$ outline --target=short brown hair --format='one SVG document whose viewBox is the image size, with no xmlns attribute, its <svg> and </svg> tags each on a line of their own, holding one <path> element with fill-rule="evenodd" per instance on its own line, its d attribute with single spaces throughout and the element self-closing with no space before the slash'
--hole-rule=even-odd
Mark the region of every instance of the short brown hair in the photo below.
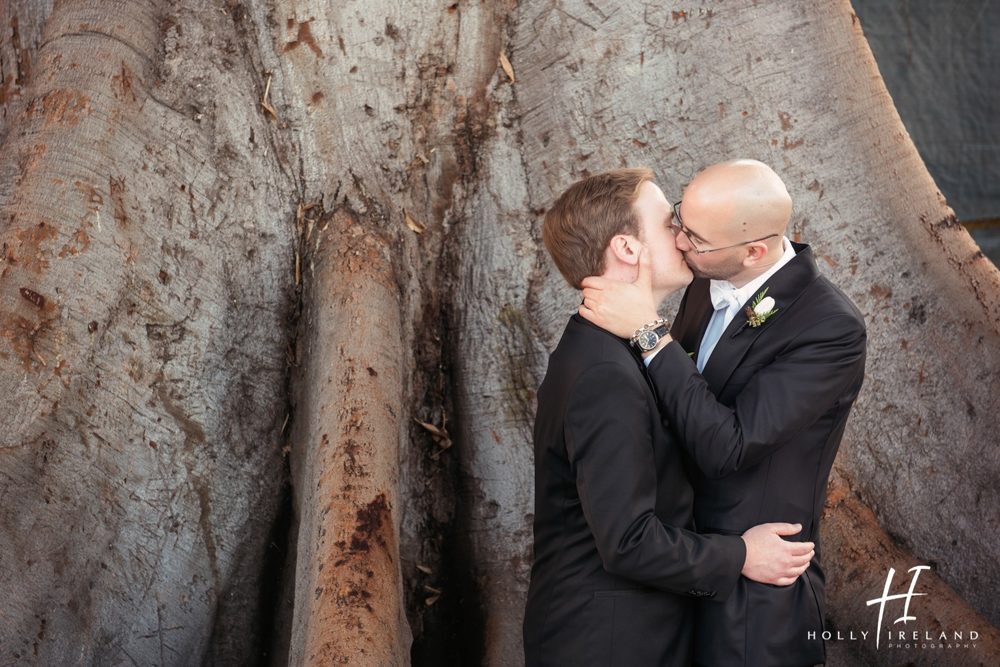
<svg viewBox="0 0 1000 667">
<path fill-rule="evenodd" d="M 573 184 L 559 197 L 545 216 L 543 227 L 543 241 L 556 266 L 572 287 L 579 289 L 583 278 L 604 273 L 604 252 L 614 236 L 623 233 L 638 234 L 638 218 L 633 208 L 640 186 L 654 178 L 653 172 L 645 167 L 612 170 L 587 177 Z"/>
</svg>

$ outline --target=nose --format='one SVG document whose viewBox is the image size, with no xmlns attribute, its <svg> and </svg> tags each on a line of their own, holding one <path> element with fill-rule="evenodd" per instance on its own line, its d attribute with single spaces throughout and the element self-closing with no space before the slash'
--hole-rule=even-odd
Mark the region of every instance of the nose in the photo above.
<svg viewBox="0 0 1000 667">
<path fill-rule="evenodd" d="M 675 246 L 682 252 L 687 252 L 693 249 L 693 248 L 687 236 L 683 231 L 678 230 L 675 234 Z"/>
</svg>

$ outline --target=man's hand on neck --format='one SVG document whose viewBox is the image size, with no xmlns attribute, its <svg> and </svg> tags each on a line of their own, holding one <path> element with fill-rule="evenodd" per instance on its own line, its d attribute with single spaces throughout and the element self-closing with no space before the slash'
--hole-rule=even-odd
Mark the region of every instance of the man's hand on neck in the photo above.
<svg viewBox="0 0 1000 667">
<path fill-rule="evenodd" d="M 643 249 L 639 254 L 638 273 L 636 280 L 630 283 L 603 277 L 590 276 L 584 279 L 581 284 L 583 291 L 583 302 L 578 311 L 580 315 L 596 325 L 622 338 L 630 338 L 638 329 L 658 319 L 657 307 L 670 292 L 655 292 L 652 285 L 652 269 L 647 250 Z"/>
</svg>

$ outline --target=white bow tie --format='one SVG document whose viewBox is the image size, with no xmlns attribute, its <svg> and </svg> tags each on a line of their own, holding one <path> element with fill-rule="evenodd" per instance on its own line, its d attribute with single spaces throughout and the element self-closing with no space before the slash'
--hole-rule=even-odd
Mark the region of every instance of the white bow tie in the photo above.
<svg viewBox="0 0 1000 667">
<path fill-rule="evenodd" d="M 731 286 L 722 284 L 718 281 L 710 281 L 710 297 L 715 310 L 725 307 L 737 309 L 743 304 L 737 293 Z"/>
</svg>

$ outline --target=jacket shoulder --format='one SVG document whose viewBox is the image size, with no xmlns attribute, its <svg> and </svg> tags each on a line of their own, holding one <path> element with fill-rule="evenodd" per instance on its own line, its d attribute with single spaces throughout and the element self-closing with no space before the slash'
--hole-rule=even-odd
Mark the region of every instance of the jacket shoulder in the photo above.
<svg viewBox="0 0 1000 667">
<path fill-rule="evenodd" d="M 558 384 L 563 391 L 568 390 L 580 376 L 599 366 L 609 370 L 615 366 L 620 366 L 623 371 L 629 374 L 641 375 L 637 361 L 623 342 L 611 334 L 583 320 L 578 316 L 574 316 L 568 323 L 559 342 L 549 359 L 545 382 Z"/>
<path fill-rule="evenodd" d="M 852 320 L 863 328 L 865 327 L 864 316 L 855 304 L 845 292 L 823 275 L 819 275 L 809 292 L 802 297 L 810 299 L 817 310 L 822 313 L 821 317 L 840 317 Z"/>
<path fill-rule="evenodd" d="M 570 320 L 558 345 L 554 354 L 561 353 L 581 357 L 580 361 L 584 361 L 589 366 L 607 363 L 620 363 L 628 365 L 635 365 L 635 359 L 624 341 L 616 337 L 612 334 L 587 322 L 577 315 Z"/>
</svg>

